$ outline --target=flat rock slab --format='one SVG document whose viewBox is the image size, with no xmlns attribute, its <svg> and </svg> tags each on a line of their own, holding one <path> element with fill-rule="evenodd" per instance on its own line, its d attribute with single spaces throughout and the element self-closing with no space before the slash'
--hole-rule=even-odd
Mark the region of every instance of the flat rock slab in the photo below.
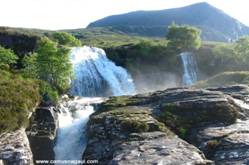
<svg viewBox="0 0 249 165">
<path fill-rule="evenodd" d="M 172 138 L 168 138 L 166 135 L 161 132 L 153 132 L 149 133 L 144 133 L 137 136 L 143 136 L 144 138 L 143 140 L 123 142 L 113 154 L 113 159 L 108 163 L 111 165 L 125 165 L 129 164 L 144 165 L 158 165 L 187 164 L 191 165 L 202 164 L 212 164 L 210 161 L 206 160 L 203 154 L 195 147 L 182 140 L 177 137 Z M 154 138 L 146 138 L 152 136 Z"/>
</svg>

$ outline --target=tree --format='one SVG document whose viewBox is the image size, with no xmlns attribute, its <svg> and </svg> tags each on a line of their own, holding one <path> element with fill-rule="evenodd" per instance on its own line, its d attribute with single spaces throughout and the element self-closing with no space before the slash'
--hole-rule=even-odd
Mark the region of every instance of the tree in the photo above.
<svg viewBox="0 0 249 165">
<path fill-rule="evenodd" d="M 35 53 L 31 54 L 25 55 L 23 59 L 22 58 L 22 63 L 24 67 L 23 72 L 25 77 L 32 78 L 36 78 L 38 77 L 37 72 L 37 67 L 39 64 L 37 62 L 37 53 Z"/>
<path fill-rule="evenodd" d="M 237 40 L 234 47 L 234 51 L 236 56 L 241 60 L 245 62 L 245 61 L 249 60 L 249 36 L 244 36 L 246 37 L 242 37 Z"/>
<path fill-rule="evenodd" d="M 18 59 L 18 58 L 14 52 L 10 49 L 7 49 L 1 46 L 0 47 L 0 66 L 6 66 L 7 64 L 8 68 L 11 64 L 15 64 L 17 59 Z"/>
<path fill-rule="evenodd" d="M 81 44 L 80 40 L 79 40 L 72 35 L 68 33 L 64 32 L 55 32 L 54 34 L 53 32 L 53 37 L 58 43 L 62 45 L 73 46 L 80 46 Z"/>
<path fill-rule="evenodd" d="M 200 36 L 201 32 L 199 29 L 192 26 L 186 25 L 180 25 L 172 24 L 172 25 L 168 27 L 168 32 L 166 36 L 166 37 L 169 41 L 168 46 L 173 49 L 180 52 L 185 51 L 189 51 L 199 49 L 201 45 L 201 40 Z"/>
<path fill-rule="evenodd" d="M 67 48 L 56 43 L 52 41 L 47 38 L 42 38 L 39 44 L 37 51 L 36 63 L 37 67 L 37 72 L 38 78 L 39 78 L 49 83 L 52 87 L 56 88 L 59 92 L 62 92 L 70 87 L 70 80 L 72 77 L 72 65 L 70 62 L 69 51 L 71 51 Z"/>
</svg>

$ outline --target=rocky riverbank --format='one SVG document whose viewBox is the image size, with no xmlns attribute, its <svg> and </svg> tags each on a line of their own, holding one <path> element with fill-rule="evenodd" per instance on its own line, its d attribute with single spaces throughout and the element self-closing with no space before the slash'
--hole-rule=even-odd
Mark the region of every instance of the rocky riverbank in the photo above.
<svg viewBox="0 0 249 165">
<path fill-rule="evenodd" d="M 249 157 L 248 150 L 248 136 L 249 128 L 247 128 L 248 118 L 248 111 L 247 107 L 241 104 L 246 101 L 249 94 L 249 87 L 242 85 L 237 85 L 227 87 L 203 89 L 179 88 L 168 89 L 164 91 L 140 95 L 132 96 L 114 97 L 102 104 L 100 109 L 91 116 L 88 126 L 89 136 L 89 141 L 82 159 L 95 159 L 99 160 L 99 164 L 117 164 L 121 165 L 126 164 L 210 164 L 248 164 Z M 235 99 L 241 99 L 240 103 Z"/>
<path fill-rule="evenodd" d="M 0 135 L 0 165 L 33 165 L 33 155 L 31 151 L 29 141 L 25 132 L 25 129 L 23 128 L 20 129 L 10 133 L 5 133 Z"/>
<path fill-rule="evenodd" d="M 246 103 L 248 102 L 249 90 L 248 86 L 242 85 L 231 86 L 216 88 L 199 89 L 191 88 L 173 88 L 161 91 L 133 96 L 112 97 L 107 101 L 98 106 L 98 110 L 91 117 L 87 127 L 88 137 L 87 147 L 81 158 L 87 160 L 98 160 L 98 164 L 107 165 L 105 164 L 114 165 L 141 164 L 145 165 L 184 164 L 202 165 L 215 164 L 249 164 L 249 126 L 249 107 Z M 54 142 L 58 125 L 58 110 L 54 108 L 39 107 L 35 111 L 30 119 L 30 125 L 26 132 L 23 128 L 13 132 L 0 135 L 0 164 L 33 164 L 33 160 L 46 159 L 54 159 Z"/>
</svg>

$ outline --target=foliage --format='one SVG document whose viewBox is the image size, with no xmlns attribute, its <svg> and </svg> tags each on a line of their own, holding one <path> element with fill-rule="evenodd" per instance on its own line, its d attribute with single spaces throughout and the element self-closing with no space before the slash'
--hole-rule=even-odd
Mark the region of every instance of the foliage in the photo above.
<svg viewBox="0 0 249 165">
<path fill-rule="evenodd" d="M 169 41 L 169 47 L 171 47 L 175 49 L 180 52 L 185 51 L 189 51 L 199 49 L 201 45 L 201 40 L 200 36 L 201 32 L 200 30 L 192 26 L 186 25 L 180 25 L 172 24 L 172 25 L 168 27 L 168 32 L 166 36 Z"/>
<path fill-rule="evenodd" d="M 56 32 L 52 35 L 54 39 L 54 40 L 58 42 L 58 43 L 62 45 L 73 46 L 80 46 L 81 44 L 80 40 L 79 40 L 72 35 L 66 32 Z"/>
<path fill-rule="evenodd" d="M 38 67 L 36 66 L 40 64 L 37 64 L 37 55 L 38 57 L 37 53 L 32 53 L 34 54 L 29 54 L 25 56 L 22 60 L 22 65 L 23 63 L 24 68 L 22 69 L 24 77 L 33 78 L 37 78 L 38 76 L 38 69 L 37 71 Z"/>
<path fill-rule="evenodd" d="M 239 52 L 239 48 L 243 48 L 242 43 L 237 41 L 238 42 L 232 43 L 223 43 L 213 42 L 203 43 L 202 47 L 194 53 L 198 56 L 197 57 L 198 68 L 201 75 L 205 75 L 202 78 L 210 77 L 223 72 L 244 71 L 248 71 L 249 69 L 249 59 L 244 50 L 240 49 L 240 51 Z"/>
<path fill-rule="evenodd" d="M 55 105 L 58 101 L 59 100 L 59 96 L 57 90 L 51 87 L 51 85 L 46 82 L 42 80 L 37 80 L 37 84 L 39 85 L 39 92 L 42 98 L 42 103 L 45 104 L 51 104 Z"/>
<path fill-rule="evenodd" d="M 11 73 L 6 71 L 0 71 L 0 127 L 0 133 L 8 131 L 12 131 L 23 126 L 24 127 L 27 125 L 29 112 L 33 110 L 40 100 L 40 98 L 38 86 L 33 80 L 29 79 L 25 79 L 21 76 L 18 74 Z"/>
<path fill-rule="evenodd" d="M 10 66 L 12 64 L 16 63 L 17 58 L 18 59 L 14 52 L 10 49 L 7 49 L 1 46 L 0 47 L 0 66 L 4 66 L 5 65 Z"/>
<path fill-rule="evenodd" d="M 72 79 L 72 66 L 70 62 L 69 51 L 69 49 L 65 47 L 57 45 L 56 43 L 52 41 L 47 38 L 43 38 L 40 42 L 38 46 L 37 53 L 36 63 L 38 78 L 47 82 L 53 87 L 59 91 L 60 92 L 62 92 L 69 88 L 70 82 L 71 77 Z"/>
<path fill-rule="evenodd" d="M 242 37 L 237 40 L 235 44 L 234 50 L 236 55 L 241 61 L 246 62 L 244 61 L 249 61 L 249 36 L 245 36 L 247 37 Z"/>
</svg>

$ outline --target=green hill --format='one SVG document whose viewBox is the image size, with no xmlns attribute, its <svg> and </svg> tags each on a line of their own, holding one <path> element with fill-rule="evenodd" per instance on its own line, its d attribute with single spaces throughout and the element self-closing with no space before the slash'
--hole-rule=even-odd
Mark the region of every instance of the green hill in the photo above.
<svg viewBox="0 0 249 165">
<path fill-rule="evenodd" d="M 114 32 L 120 32 L 132 35 L 146 36 L 153 37 L 164 37 L 166 33 L 166 27 L 173 22 L 177 24 L 188 24 L 196 26 L 203 30 L 202 37 L 204 40 L 221 41 L 229 41 L 234 40 L 243 35 L 249 34 L 249 28 L 235 19 L 231 17 L 222 11 L 212 6 L 207 3 L 203 2 L 184 7 L 163 10 L 151 11 L 137 11 L 124 14 L 109 16 L 91 23 L 89 24 L 88 28 L 99 27 L 104 27 Z"/>
</svg>

